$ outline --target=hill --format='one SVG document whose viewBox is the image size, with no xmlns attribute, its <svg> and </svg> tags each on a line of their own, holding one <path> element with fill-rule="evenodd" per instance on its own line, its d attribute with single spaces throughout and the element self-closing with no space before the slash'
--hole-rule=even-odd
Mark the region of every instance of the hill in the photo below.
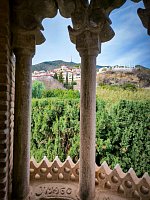
<svg viewBox="0 0 150 200">
<path fill-rule="evenodd" d="M 97 76 L 97 80 L 98 84 L 118 85 L 122 85 L 128 83 L 134 84 L 135 85 L 139 87 L 150 87 L 150 69 L 143 67 L 137 67 L 131 72 L 126 72 L 120 71 L 116 72 L 109 70 L 111 71 L 107 71 L 104 73 L 100 74 Z"/>
<path fill-rule="evenodd" d="M 48 70 L 52 70 L 56 68 L 60 68 L 58 67 L 65 65 L 63 66 L 73 67 L 81 65 L 79 64 L 81 63 L 68 62 L 60 60 L 57 60 L 53 61 L 48 61 L 33 65 L 32 66 L 32 72 L 35 71 L 39 71 L 43 70 L 47 71 Z M 98 69 L 102 67 L 102 66 L 97 65 L 97 67 Z"/>
</svg>

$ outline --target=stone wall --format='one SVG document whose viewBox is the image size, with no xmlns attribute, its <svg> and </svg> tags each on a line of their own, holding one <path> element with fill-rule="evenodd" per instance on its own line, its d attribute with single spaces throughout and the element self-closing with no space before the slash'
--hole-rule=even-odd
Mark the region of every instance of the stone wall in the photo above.
<svg viewBox="0 0 150 200">
<path fill-rule="evenodd" d="M 13 57 L 10 46 L 10 40 L 11 42 L 10 33 L 10 29 L 9 20 L 10 16 L 9 5 L 9 0 L 1 0 L 0 7 L 0 199 L 2 200 L 6 199 L 5 200 L 9 198 L 9 194 L 11 190 L 11 181 L 12 165 L 13 153 L 12 155 L 13 143 L 13 135 L 14 107 L 14 101 L 15 83 L 14 71 L 15 73 Z"/>
</svg>

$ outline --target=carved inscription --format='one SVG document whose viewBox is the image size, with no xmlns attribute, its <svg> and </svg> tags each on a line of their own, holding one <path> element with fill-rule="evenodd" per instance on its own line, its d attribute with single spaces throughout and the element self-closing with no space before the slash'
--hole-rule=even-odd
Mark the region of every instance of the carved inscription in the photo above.
<svg viewBox="0 0 150 200">
<path fill-rule="evenodd" d="M 43 196 L 47 197 L 56 196 L 67 196 L 72 194 L 72 189 L 68 187 L 58 187 L 52 186 L 54 187 L 47 186 L 49 187 L 44 186 L 40 186 L 36 192 L 35 195 L 38 197 Z"/>
<path fill-rule="evenodd" d="M 78 199 L 78 184 L 73 184 L 73 185 L 61 183 L 52 183 L 53 182 L 49 183 L 43 184 L 36 186 L 31 186 L 32 195 L 30 191 L 31 200 L 41 200 L 45 199 L 46 200 L 55 199 L 76 200 Z"/>
</svg>

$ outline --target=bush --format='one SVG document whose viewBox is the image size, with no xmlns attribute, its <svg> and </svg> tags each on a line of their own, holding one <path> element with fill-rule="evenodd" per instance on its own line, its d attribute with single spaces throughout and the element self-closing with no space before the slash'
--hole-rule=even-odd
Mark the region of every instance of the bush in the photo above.
<svg viewBox="0 0 150 200">
<path fill-rule="evenodd" d="M 129 83 L 126 83 L 120 86 L 125 90 L 136 91 L 137 91 L 137 86 L 133 84 Z"/>
<path fill-rule="evenodd" d="M 119 102 L 121 103 L 116 104 L 113 108 L 108 111 L 106 110 L 99 114 L 97 112 L 97 117 L 100 119 L 97 123 L 97 148 L 96 146 L 97 154 L 97 163 L 101 163 L 105 160 L 113 168 L 118 162 L 125 172 L 131 167 L 136 171 L 137 175 L 141 176 L 145 171 L 150 172 L 150 165 L 148 164 L 150 155 L 150 117 L 149 113 L 150 107 L 150 102 L 141 102 L 123 101 Z"/>
<path fill-rule="evenodd" d="M 150 173 L 150 167 L 149 163 L 150 153 L 150 117 L 149 113 L 150 109 L 150 101 L 136 102 L 123 100 L 108 108 L 107 103 L 97 99 L 96 106 L 96 161 L 98 165 L 105 160 L 113 168 L 118 162 L 124 171 L 126 171 L 132 167 L 140 177 L 146 171 Z M 69 154 L 75 162 L 79 157 L 79 123 L 80 119 L 79 106 L 79 99 L 61 99 L 50 99 L 32 100 L 32 128 L 31 149 L 31 153 L 39 162 L 45 155 L 51 160 L 53 160 L 57 154 L 63 162 Z"/>
<path fill-rule="evenodd" d="M 73 150 L 74 146 L 73 145 L 76 140 L 77 136 L 79 137 L 79 100 L 65 100 L 45 99 L 40 100 L 32 100 L 32 126 L 31 149 L 31 154 L 39 161 L 46 155 L 51 161 L 58 155 L 63 162 L 69 154 L 75 157 L 79 154 L 79 148 L 76 149 L 76 151 Z"/>
<path fill-rule="evenodd" d="M 41 98 L 42 96 L 42 94 L 45 89 L 45 84 L 44 86 L 43 82 L 37 81 L 37 80 L 33 82 L 32 87 L 32 98 Z"/>
<path fill-rule="evenodd" d="M 79 91 L 75 90 L 66 90 L 58 89 L 54 89 L 52 90 L 47 90 L 43 91 L 43 93 L 42 97 L 45 98 L 56 97 L 60 99 L 76 99 L 77 97 L 77 100 L 80 96 L 80 95 Z"/>
</svg>

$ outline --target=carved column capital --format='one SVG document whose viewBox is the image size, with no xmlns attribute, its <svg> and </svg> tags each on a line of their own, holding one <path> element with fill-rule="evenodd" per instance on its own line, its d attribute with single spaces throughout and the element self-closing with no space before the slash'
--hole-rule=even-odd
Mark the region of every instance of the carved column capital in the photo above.
<svg viewBox="0 0 150 200">
<path fill-rule="evenodd" d="M 71 10 L 71 14 L 70 15 L 72 20 L 73 28 L 69 26 L 68 28 L 70 36 L 71 41 L 75 44 L 76 44 L 76 47 L 80 54 L 94 55 L 98 55 L 100 52 L 101 47 L 101 43 L 106 42 L 110 40 L 114 37 L 115 34 L 110 25 L 111 25 L 111 21 L 109 17 L 110 12 L 116 8 L 118 8 L 124 4 L 126 0 L 115 0 L 112 2 L 108 0 L 103 1 L 99 0 L 91 0 L 89 5 L 89 2 L 85 0 L 75 0 L 73 10 Z M 60 0 L 64 3 L 58 6 L 62 13 L 63 11 L 63 7 L 68 4 L 66 3 L 65 5 L 65 0 Z M 66 10 L 64 10 L 64 13 L 66 13 Z M 73 4 L 71 0 L 69 1 Z"/>
<path fill-rule="evenodd" d="M 35 44 L 36 46 L 35 35 L 33 34 L 27 34 L 19 32 L 17 32 L 13 34 L 13 45 L 12 43 L 14 53 L 18 55 L 20 55 L 20 54 L 33 57 L 35 53 Z"/>
<path fill-rule="evenodd" d="M 99 34 L 93 32 L 86 30 L 88 31 L 83 32 L 83 33 L 78 35 L 76 39 L 76 47 L 78 51 L 80 54 L 80 56 L 84 55 L 88 54 L 86 55 L 96 56 L 100 53 L 101 49 L 101 42 L 99 36 Z"/>
<path fill-rule="evenodd" d="M 73 39 L 74 37 L 73 42 L 75 42 L 77 51 L 78 51 L 81 57 L 84 55 L 91 55 L 96 56 L 100 53 L 101 47 L 101 43 L 99 35 L 98 30 L 94 29 L 95 30 L 91 30 L 91 28 L 88 29 L 83 31 L 79 31 L 75 30 L 70 27 L 68 27 L 71 40 Z"/>
</svg>

